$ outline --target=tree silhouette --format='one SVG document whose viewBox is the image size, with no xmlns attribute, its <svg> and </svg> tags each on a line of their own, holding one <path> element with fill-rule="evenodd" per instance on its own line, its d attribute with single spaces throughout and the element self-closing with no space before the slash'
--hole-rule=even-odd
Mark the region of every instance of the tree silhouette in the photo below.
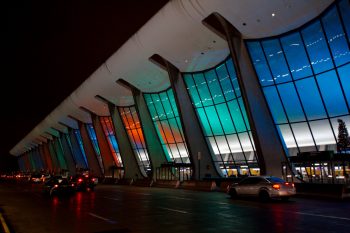
<svg viewBox="0 0 350 233">
<path fill-rule="evenodd" d="M 339 124 L 338 127 L 338 134 L 337 151 L 340 152 L 345 151 L 349 148 L 350 144 L 349 135 L 345 122 L 341 119 L 339 119 L 337 120 Z"/>
</svg>

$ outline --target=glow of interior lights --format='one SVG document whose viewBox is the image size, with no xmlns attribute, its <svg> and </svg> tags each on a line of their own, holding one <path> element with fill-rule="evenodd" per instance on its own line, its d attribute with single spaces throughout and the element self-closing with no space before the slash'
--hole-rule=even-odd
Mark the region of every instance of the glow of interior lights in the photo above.
<svg viewBox="0 0 350 233">
<path fill-rule="evenodd" d="M 275 13 L 272 13 L 272 17 L 275 17 Z"/>
</svg>

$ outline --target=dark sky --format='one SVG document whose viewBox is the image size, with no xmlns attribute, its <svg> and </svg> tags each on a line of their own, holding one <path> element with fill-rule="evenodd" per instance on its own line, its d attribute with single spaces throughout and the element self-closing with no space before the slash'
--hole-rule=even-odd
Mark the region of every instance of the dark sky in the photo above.
<svg viewBox="0 0 350 233">
<path fill-rule="evenodd" d="M 71 93 L 131 36 L 157 12 L 169 0 L 83 0 L 79 1 L 65 0 L 34 1 L 7 1 L 14 2 L 2 7 L 5 12 L 5 33 L 1 33 L 5 40 L 2 44 L 3 70 L 1 77 L 1 122 L 0 169 L 9 165 L 8 151 L 29 132 Z"/>
</svg>

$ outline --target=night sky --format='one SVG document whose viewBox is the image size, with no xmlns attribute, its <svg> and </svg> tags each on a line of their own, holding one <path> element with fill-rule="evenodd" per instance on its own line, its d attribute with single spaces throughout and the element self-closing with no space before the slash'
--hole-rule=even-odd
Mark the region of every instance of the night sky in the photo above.
<svg viewBox="0 0 350 233">
<path fill-rule="evenodd" d="M 13 167 L 14 162 L 9 155 L 9 150 L 27 134 L 51 112 L 125 42 L 160 9 L 169 1 L 167 0 L 100 0 L 90 1 L 86 0 L 76 1 L 63 0 L 37 1 L 14 1 L 2 7 L 5 12 L 5 31 L 1 36 L 6 40 L 2 44 L 3 70 L 1 77 L 1 122 L 0 169 Z"/>
</svg>

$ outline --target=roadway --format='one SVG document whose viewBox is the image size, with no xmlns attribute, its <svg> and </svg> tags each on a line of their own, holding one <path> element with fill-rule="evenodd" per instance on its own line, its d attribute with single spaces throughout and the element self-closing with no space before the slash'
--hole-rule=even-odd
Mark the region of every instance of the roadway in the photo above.
<svg viewBox="0 0 350 233">
<path fill-rule="evenodd" d="M 146 232 L 169 233 L 218 232 L 222 233 L 229 232 L 245 233 L 256 232 L 291 232 L 295 233 L 300 232 L 316 233 L 325 232 L 350 233 L 350 201 L 344 201 L 298 198 L 294 198 L 288 202 L 274 201 L 267 203 L 262 203 L 254 199 L 247 199 L 231 200 L 225 193 L 192 191 L 179 189 L 151 188 L 115 185 L 98 185 L 94 192 L 79 192 L 69 197 L 46 197 L 41 194 L 40 185 L 28 185 L 0 184 L 0 205 L 9 224 L 15 233 L 68 233 L 72 232 L 83 233 L 117 233 L 132 232 L 137 233 Z"/>
</svg>

